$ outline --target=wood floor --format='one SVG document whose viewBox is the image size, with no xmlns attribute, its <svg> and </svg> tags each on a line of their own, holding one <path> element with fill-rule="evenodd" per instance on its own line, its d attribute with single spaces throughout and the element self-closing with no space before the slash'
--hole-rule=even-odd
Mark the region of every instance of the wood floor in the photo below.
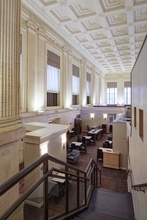
<svg viewBox="0 0 147 220">
<path fill-rule="evenodd" d="M 102 146 L 103 140 L 107 140 L 108 134 L 104 134 L 102 138 L 98 141 L 96 141 L 96 144 L 87 146 L 87 153 L 81 152 L 79 161 L 74 166 L 84 171 L 85 171 L 90 159 L 93 158 L 97 163 L 99 168 L 101 168 L 102 179 L 101 186 L 99 184 L 99 188 L 104 189 L 110 190 L 118 192 L 127 192 L 127 176 L 126 172 L 127 171 L 108 168 L 104 168 L 102 164 L 102 162 L 97 160 L 97 149 Z M 25 204 L 24 209 L 24 219 L 27 220 L 31 220 L 36 219 L 34 220 L 39 220 L 43 219 L 43 207 L 39 208 L 37 208 L 27 204 Z M 49 207 L 49 217 L 53 216 L 60 213 L 63 213 L 65 208 L 65 200 L 64 196 L 58 203 L 55 197 L 52 197 L 48 199 L 50 200 Z M 72 182 L 72 186 L 69 189 L 70 206 L 70 210 L 74 208 L 76 203 L 76 194 L 75 192 L 76 188 Z M 78 136 L 73 136 L 75 137 L 70 138 L 69 143 L 73 142 L 71 141 L 76 141 L 77 137 Z M 86 134 L 83 133 L 81 136 Z"/>
<path fill-rule="evenodd" d="M 103 143 L 104 140 L 108 139 L 108 134 L 104 134 L 102 138 L 98 141 L 96 141 L 96 145 L 91 145 L 87 146 L 87 153 L 81 152 L 80 154 L 80 158 L 77 164 L 73 165 L 76 167 L 80 169 L 85 171 L 86 168 L 90 159 L 93 158 L 97 163 L 99 168 L 101 168 L 102 180 L 102 182 L 100 188 L 116 191 L 121 192 L 127 192 L 127 174 L 125 170 L 120 170 L 108 168 L 104 168 L 101 161 L 99 160 L 98 162 L 97 157 L 97 149 L 100 147 L 102 147 Z M 75 141 L 77 137 L 75 136 L 68 141 L 70 142 Z M 83 133 L 81 136 L 84 135 Z"/>
</svg>

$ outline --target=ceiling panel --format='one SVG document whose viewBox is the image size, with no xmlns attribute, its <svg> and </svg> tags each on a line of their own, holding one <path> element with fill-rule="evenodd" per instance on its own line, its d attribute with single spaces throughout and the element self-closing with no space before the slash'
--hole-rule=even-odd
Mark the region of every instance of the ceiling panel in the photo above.
<svg viewBox="0 0 147 220">
<path fill-rule="evenodd" d="M 130 73 L 143 42 L 147 32 L 147 0 L 22 0 L 22 4 L 28 7 L 42 19 L 56 31 L 65 39 L 65 41 L 70 43 L 91 62 L 102 72 L 105 74 L 122 73 Z"/>
</svg>

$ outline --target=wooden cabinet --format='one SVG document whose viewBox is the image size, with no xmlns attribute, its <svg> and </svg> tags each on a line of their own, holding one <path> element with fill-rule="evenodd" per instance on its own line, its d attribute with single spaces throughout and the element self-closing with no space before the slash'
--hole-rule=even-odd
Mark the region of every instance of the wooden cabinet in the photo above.
<svg viewBox="0 0 147 220">
<path fill-rule="evenodd" d="M 119 153 L 111 152 L 103 152 L 103 166 L 106 167 L 112 168 L 119 169 Z"/>
</svg>

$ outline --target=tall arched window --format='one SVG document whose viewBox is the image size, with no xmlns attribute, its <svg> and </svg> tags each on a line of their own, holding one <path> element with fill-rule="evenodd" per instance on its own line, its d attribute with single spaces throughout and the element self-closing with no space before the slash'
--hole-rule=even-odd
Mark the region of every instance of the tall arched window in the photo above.
<svg viewBox="0 0 147 220">
<path fill-rule="evenodd" d="M 86 92 L 87 100 L 87 104 L 90 104 L 90 100 L 91 90 L 91 75 L 88 73 L 86 73 Z"/>
<path fill-rule="evenodd" d="M 48 50 L 47 53 L 47 106 L 59 106 L 60 104 L 60 57 L 52 52 Z"/>
<path fill-rule="evenodd" d="M 79 103 L 79 93 L 80 89 L 79 84 L 79 67 L 78 67 L 73 64 L 72 67 L 72 104 L 74 105 L 78 105 Z"/>
<path fill-rule="evenodd" d="M 111 104 L 112 105 L 117 104 L 117 82 L 107 82 L 107 104 Z"/>
<path fill-rule="evenodd" d="M 125 83 L 124 81 L 124 104 L 126 105 L 130 105 L 131 103 L 131 88 L 130 81 L 126 81 Z"/>
</svg>

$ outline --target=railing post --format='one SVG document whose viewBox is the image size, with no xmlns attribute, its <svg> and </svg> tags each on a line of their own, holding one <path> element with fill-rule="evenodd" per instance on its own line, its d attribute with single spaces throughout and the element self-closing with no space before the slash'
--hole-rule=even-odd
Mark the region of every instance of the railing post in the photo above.
<svg viewBox="0 0 147 220">
<path fill-rule="evenodd" d="M 65 175 L 65 181 L 66 179 L 65 184 L 65 206 L 66 214 L 68 214 L 69 210 L 69 195 L 68 184 L 69 186 L 68 181 L 68 174 Z M 67 173 L 68 171 L 68 169 L 66 165 L 65 170 Z"/>
<path fill-rule="evenodd" d="M 100 175 L 100 187 L 101 185 L 101 169 L 99 169 Z"/>
<path fill-rule="evenodd" d="M 87 203 L 87 186 L 86 173 L 84 174 L 85 180 L 85 206 Z"/>
<path fill-rule="evenodd" d="M 78 175 L 77 180 L 77 208 L 79 208 L 79 203 L 80 195 L 80 191 L 79 186 L 80 188 L 79 179 L 79 171 L 77 171 L 77 177 Z"/>
<path fill-rule="evenodd" d="M 44 199 L 44 218 L 42 219 L 47 220 L 48 220 L 48 176 L 44 181 L 44 185 L 43 189 L 44 193 L 43 191 L 44 197 L 43 196 Z M 48 171 L 48 159 L 46 159 L 43 163 L 43 174 L 46 174 Z"/>
<path fill-rule="evenodd" d="M 95 183 L 97 188 L 98 186 L 98 170 L 95 164 L 95 170 L 94 168 L 95 172 L 95 174 L 96 178 L 95 176 L 96 180 Z"/>
</svg>

